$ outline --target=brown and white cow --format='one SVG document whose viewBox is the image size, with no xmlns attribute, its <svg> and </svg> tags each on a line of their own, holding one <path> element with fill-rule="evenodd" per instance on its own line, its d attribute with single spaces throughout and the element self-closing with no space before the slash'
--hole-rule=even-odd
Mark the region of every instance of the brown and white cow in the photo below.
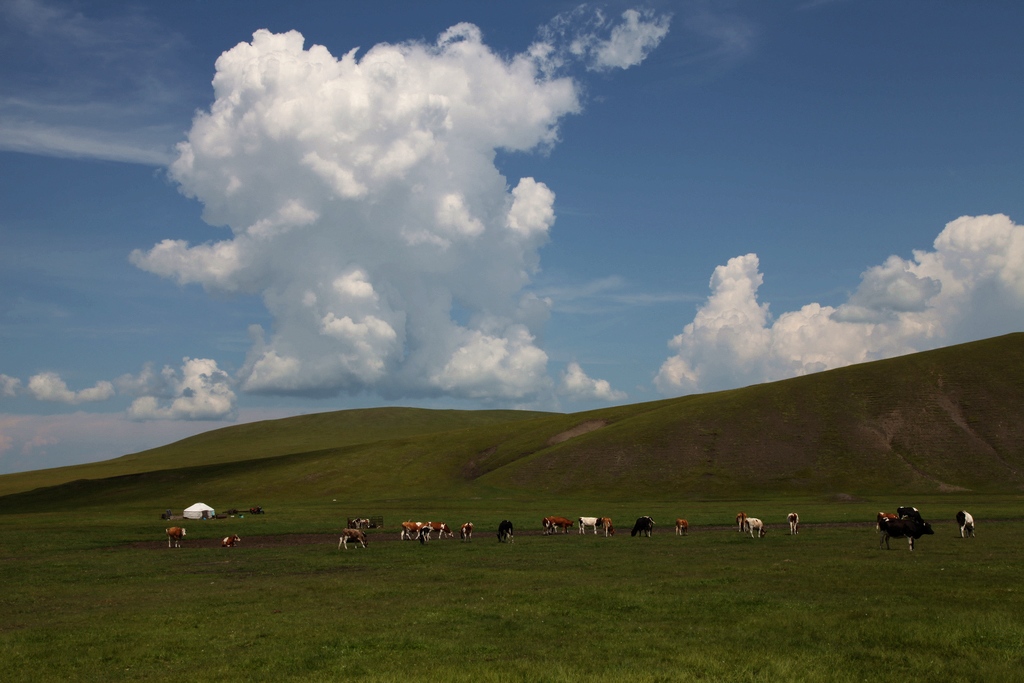
<svg viewBox="0 0 1024 683">
<path fill-rule="evenodd" d="M 176 526 L 165 529 L 168 540 L 168 548 L 172 547 L 172 541 L 173 543 L 173 547 L 180 547 L 180 541 L 186 534 L 186 529 Z"/>
<path fill-rule="evenodd" d="M 747 529 L 748 529 L 752 538 L 755 538 L 755 532 L 757 532 L 759 538 L 763 538 L 767 533 L 767 529 L 761 519 L 751 517 L 747 517 L 746 522 Z"/>
<path fill-rule="evenodd" d="M 418 538 L 421 530 L 424 525 L 422 522 L 417 522 L 408 521 L 402 522 L 401 527 L 402 527 L 400 536 L 401 540 L 414 540 Z"/>
<path fill-rule="evenodd" d="M 472 537 L 473 529 L 473 525 L 470 521 L 461 526 L 460 531 L 460 539 L 464 541 L 470 541 Z"/>
<path fill-rule="evenodd" d="M 443 538 L 446 534 L 449 538 L 453 538 L 454 534 L 445 522 L 425 522 L 422 528 L 426 530 L 427 538 L 428 541 L 430 532 L 436 532 L 439 539 Z"/>
<path fill-rule="evenodd" d="M 231 535 L 222 539 L 222 547 L 230 548 L 235 546 L 241 540 L 239 536 L 235 535 Z"/>
<path fill-rule="evenodd" d="M 599 525 L 604 531 L 606 538 L 610 535 L 615 535 L 615 530 L 611 518 L 605 517 L 599 518 Z"/>
<path fill-rule="evenodd" d="M 736 520 L 738 527 L 738 531 L 742 533 L 749 530 L 747 526 L 747 521 L 748 517 L 746 513 L 741 511 L 736 515 Z"/>
<path fill-rule="evenodd" d="M 799 534 L 799 516 L 797 512 L 792 512 L 788 514 L 787 519 L 790 527 L 790 531 L 791 535 Z"/>
<path fill-rule="evenodd" d="M 572 520 L 558 516 L 545 517 L 543 521 L 546 534 L 552 534 L 556 533 L 558 529 L 562 529 L 562 533 L 567 533 L 573 527 L 574 523 Z"/>
<path fill-rule="evenodd" d="M 881 525 L 884 520 L 894 520 L 899 519 L 898 515 L 891 513 L 881 512 L 881 511 L 876 514 L 876 530 L 881 532 Z"/>
<path fill-rule="evenodd" d="M 342 530 L 340 535 L 338 549 L 343 547 L 347 550 L 348 541 L 357 542 L 364 548 L 366 548 L 367 539 L 365 534 L 362 530 L 346 528 Z"/>
<path fill-rule="evenodd" d="M 676 520 L 675 531 L 676 535 L 682 535 L 684 536 L 688 534 L 688 523 L 686 519 L 680 518 Z"/>
</svg>

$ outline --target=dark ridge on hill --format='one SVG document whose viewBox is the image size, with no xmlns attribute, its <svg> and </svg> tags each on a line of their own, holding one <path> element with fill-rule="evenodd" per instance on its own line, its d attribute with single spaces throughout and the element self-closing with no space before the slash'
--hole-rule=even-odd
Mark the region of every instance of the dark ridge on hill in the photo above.
<svg viewBox="0 0 1024 683">
<path fill-rule="evenodd" d="M 1019 491 L 1024 489 L 1024 424 L 1019 417 L 1024 403 L 1024 333 L 1011 335 L 735 390 L 668 401 L 630 419 L 620 421 L 517 460 L 483 478 L 518 488 L 538 488 L 555 493 L 613 491 L 617 484 L 637 493 L 674 491 L 690 495 L 724 496 L 741 491 L 787 491 L 817 493 L 893 491 Z"/>
<path fill-rule="evenodd" d="M 240 507 L 247 500 L 303 500 L 344 496 L 351 499 L 479 496 L 483 495 L 590 496 L 608 499 L 741 497 L 773 492 L 830 496 L 874 493 L 1013 492 L 1024 490 L 1024 332 L 1001 337 L 734 390 L 572 414 L 392 409 L 328 413 L 229 427 L 146 452 L 91 465 L 0 477 L 0 509 L 15 509 L 19 504 L 46 505 L 100 504 L 111 500 L 158 501 L 161 509 L 178 498 L 221 500 Z"/>
</svg>

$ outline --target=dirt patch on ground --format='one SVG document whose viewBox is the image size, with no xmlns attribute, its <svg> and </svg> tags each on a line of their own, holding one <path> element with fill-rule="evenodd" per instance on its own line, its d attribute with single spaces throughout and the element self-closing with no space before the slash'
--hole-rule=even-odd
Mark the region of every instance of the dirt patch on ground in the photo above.
<svg viewBox="0 0 1024 683">
<path fill-rule="evenodd" d="M 594 420 L 582 423 L 570 429 L 555 435 L 548 439 L 546 443 L 550 446 L 566 441 L 573 438 L 607 426 L 607 422 L 603 420 Z"/>
</svg>

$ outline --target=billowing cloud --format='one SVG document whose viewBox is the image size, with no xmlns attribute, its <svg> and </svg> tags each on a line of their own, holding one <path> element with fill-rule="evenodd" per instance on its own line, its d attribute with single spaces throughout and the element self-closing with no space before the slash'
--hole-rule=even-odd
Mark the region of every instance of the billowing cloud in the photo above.
<svg viewBox="0 0 1024 683">
<path fill-rule="evenodd" d="M 573 361 L 569 363 L 561 378 L 559 386 L 559 393 L 575 400 L 586 400 L 619 401 L 627 398 L 627 394 L 613 389 L 607 380 L 590 378 L 582 369 L 578 362 Z"/>
<path fill-rule="evenodd" d="M 0 374 L 0 396 L 7 397 L 12 397 L 16 396 L 21 386 L 21 380 L 4 374 Z"/>
<path fill-rule="evenodd" d="M 108 381 L 97 382 L 93 387 L 77 391 L 71 391 L 57 373 L 51 372 L 46 372 L 31 376 L 26 386 L 28 393 L 38 400 L 71 404 L 109 400 L 115 393 L 113 384 Z"/>
<path fill-rule="evenodd" d="M 526 292 L 555 219 L 555 193 L 542 181 L 527 176 L 510 183 L 494 165 L 496 149 L 526 151 L 553 146 L 561 117 L 581 111 L 579 87 L 571 77 L 558 74 L 547 59 L 557 47 L 539 40 L 524 53 L 503 58 L 484 44 L 478 27 L 463 23 L 449 28 L 433 43 L 377 44 L 360 57 L 357 48 L 337 58 L 319 44 L 306 48 L 299 32 L 276 34 L 263 30 L 220 56 L 216 64 L 213 106 L 198 115 L 169 172 L 184 193 L 204 203 L 206 221 L 229 228 L 231 237 L 197 246 L 172 238 L 130 256 L 136 266 L 183 284 L 198 284 L 211 291 L 260 293 L 275 322 L 271 333 L 252 327 L 253 344 L 237 379 L 242 390 L 253 393 L 325 396 L 369 390 L 388 398 L 438 395 L 525 403 L 552 394 L 546 355 L 534 341 L 549 313 L 549 302 Z M 621 67 L 631 66 L 658 43 L 646 34 L 650 16 L 627 12 L 622 21 L 601 24 Z"/>
<path fill-rule="evenodd" d="M 219 369 L 214 360 L 185 358 L 179 371 L 166 365 L 158 375 L 148 366 L 137 376 L 126 376 L 119 379 L 118 384 L 122 392 L 137 395 L 126 412 L 129 418 L 135 420 L 222 420 L 234 416 L 236 396 L 232 388 L 233 380 L 227 373 Z"/>
<path fill-rule="evenodd" d="M 768 381 L 1020 330 L 1024 325 L 1024 228 L 1003 215 L 961 217 L 947 225 L 934 242 L 932 251 L 915 251 L 911 260 L 891 256 L 885 263 L 864 271 L 859 288 L 838 308 L 813 303 L 771 319 L 768 304 L 758 302 L 756 293 L 763 280 L 756 254 L 732 258 L 726 265 L 717 267 L 711 280 L 712 293 L 693 319 L 668 345 L 676 352 L 664 362 L 654 382 L 664 394 L 706 391 Z"/>
</svg>

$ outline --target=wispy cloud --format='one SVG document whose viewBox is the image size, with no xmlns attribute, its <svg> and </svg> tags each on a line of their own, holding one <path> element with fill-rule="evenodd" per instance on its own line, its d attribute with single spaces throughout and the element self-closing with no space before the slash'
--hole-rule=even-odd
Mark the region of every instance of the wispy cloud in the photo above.
<svg viewBox="0 0 1024 683">
<path fill-rule="evenodd" d="M 119 13 L 98 19 L 64 5 L 42 0 L 14 0 L 0 5 L 0 61 L 17 67 L 0 70 L 0 87 L 7 95 L 0 100 L 0 149 L 46 155 L 95 158 L 158 165 L 166 164 L 195 104 L 176 72 L 187 42 L 138 12 L 126 7 Z"/>
<path fill-rule="evenodd" d="M 650 307 L 683 302 L 700 302 L 704 296 L 693 293 L 673 292 L 648 292 L 634 291 L 628 281 L 621 276 L 613 275 L 581 283 L 559 284 L 551 284 L 537 288 L 534 292 L 538 298 L 551 302 L 551 310 L 560 313 L 587 314 L 599 315 L 639 307 Z"/>
</svg>

